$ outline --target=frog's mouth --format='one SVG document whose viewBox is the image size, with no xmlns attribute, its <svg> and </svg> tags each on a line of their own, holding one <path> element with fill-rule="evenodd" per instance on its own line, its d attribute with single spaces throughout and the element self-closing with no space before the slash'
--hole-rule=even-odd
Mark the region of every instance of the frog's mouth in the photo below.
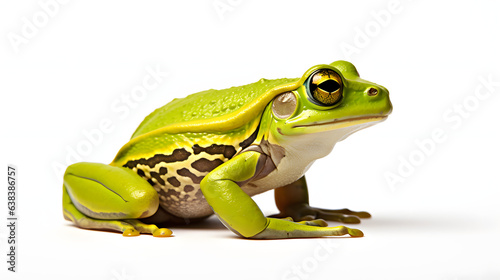
<svg viewBox="0 0 500 280">
<path fill-rule="evenodd" d="M 337 129 L 366 123 L 375 122 L 380 122 L 385 120 L 389 116 L 385 115 L 379 115 L 375 116 L 364 116 L 356 117 L 341 119 L 336 119 L 332 121 L 320 123 L 316 122 L 308 124 L 299 125 L 295 125 L 291 128 L 312 127 L 317 127 L 328 126 L 328 130 L 333 129 Z"/>
</svg>

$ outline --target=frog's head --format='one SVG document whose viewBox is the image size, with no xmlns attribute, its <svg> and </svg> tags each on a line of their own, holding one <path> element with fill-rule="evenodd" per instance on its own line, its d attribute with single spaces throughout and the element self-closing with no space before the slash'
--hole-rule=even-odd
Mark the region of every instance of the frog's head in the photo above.
<svg viewBox="0 0 500 280">
<path fill-rule="evenodd" d="M 270 127 L 270 131 L 274 138 L 281 142 L 287 142 L 302 138 L 307 141 L 330 142 L 332 146 L 354 132 L 385 120 L 392 110 L 392 105 L 389 98 L 389 93 L 387 89 L 374 83 L 361 79 L 354 65 L 345 61 L 337 61 L 329 65 L 318 65 L 309 69 L 298 82 L 300 86 L 294 90 L 279 94 L 273 101 L 270 107 L 272 114 L 272 119 Z M 296 137 L 301 135 L 308 135 L 313 137 Z"/>
</svg>

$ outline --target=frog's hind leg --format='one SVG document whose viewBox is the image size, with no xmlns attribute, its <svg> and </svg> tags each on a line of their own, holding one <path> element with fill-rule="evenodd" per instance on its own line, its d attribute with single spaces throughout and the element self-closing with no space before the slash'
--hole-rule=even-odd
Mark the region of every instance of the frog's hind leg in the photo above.
<svg viewBox="0 0 500 280">
<path fill-rule="evenodd" d="M 153 224 L 146 224 L 138 220 L 152 215 L 157 211 L 159 204 L 158 194 L 151 185 L 130 169 L 94 163 L 78 163 L 68 167 L 64 176 L 63 197 L 63 213 L 65 218 L 81 228 L 118 231 L 122 232 L 124 236 L 136 236 L 142 233 L 149 233 L 157 237 L 169 236 L 173 233 L 167 228 L 159 228 Z"/>
<path fill-rule="evenodd" d="M 140 235 L 140 231 L 136 230 L 134 226 L 129 223 L 123 221 L 117 220 L 107 220 L 90 218 L 79 211 L 72 202 L 65 187 L 63 187 L 63 214 L 65 219 L 72 222 L 79 227 L 89 229 L 95 229 L 117 231 L 123 232 L 123 236 L 135 236 Z"/>
</svg>

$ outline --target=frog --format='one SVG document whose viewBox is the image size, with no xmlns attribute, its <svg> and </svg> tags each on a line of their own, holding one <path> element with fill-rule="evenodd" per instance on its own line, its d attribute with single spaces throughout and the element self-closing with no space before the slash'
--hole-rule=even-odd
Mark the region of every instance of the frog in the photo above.
<svg viewBox="0 0 500 280">
<path fill-rule="evenodd" d="M 195 223 L 215 214 L 227 228 L 240 237 L 250 239 L 273 239 L 339 236 L 361 237 L 365 234 L 360 230 L 343 224 L 358 224 L 362 219 L 372 217 L 368 212 L 345 209 L 324 209 L 310 206 L 305 173 L 315 161 L 328 155 L 336 144 L 355 132 L 384 121 L 393 110 L 388 90 L 382 86 L 362 79 L 352 63 L 341 60 L 328 64 L 322 64 L 311 67 L 299 78 L 263 79 L 251 84 L 219 90 L 211 89 L 176 99 L 157 109 L 144 119 L 110 164 L 83 162 L 75 163 L 67 167 L 63 180 L 63 217 L 79 228 L 120 232 L 124 236 L 152 235 L 156 237 L 172 236 L 170 225 Z M 251 196 L 273 190 L 278 213 L 266 217 Z M 338 222 L 344 225 L 329 226 L 328 221 Z"/>
</svg>

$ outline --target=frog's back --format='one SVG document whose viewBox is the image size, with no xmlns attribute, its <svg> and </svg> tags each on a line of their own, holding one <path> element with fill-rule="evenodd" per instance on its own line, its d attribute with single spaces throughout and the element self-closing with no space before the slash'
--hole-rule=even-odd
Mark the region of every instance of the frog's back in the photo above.
<svg viewBox="0 0 500 280">
<path fill-rule="evenodd" d="M 281 79 L 269 80 L 262 79 L 257 82 L 247 85 L 220 90 L 209 90 L 192 94 L 184 98 L 179 99 L 175 99 L 169 103 L 157 109 L 144 119 L 132 136 L 133 139 L 138 136 L 169 125 L 198 120 L 206 120 L 226 115 L 234 112 L 253 101 L 266 92 L 274 87 L 293 82 L 298 79 L 290 79 L 285 78 Z"/>
</svg>

